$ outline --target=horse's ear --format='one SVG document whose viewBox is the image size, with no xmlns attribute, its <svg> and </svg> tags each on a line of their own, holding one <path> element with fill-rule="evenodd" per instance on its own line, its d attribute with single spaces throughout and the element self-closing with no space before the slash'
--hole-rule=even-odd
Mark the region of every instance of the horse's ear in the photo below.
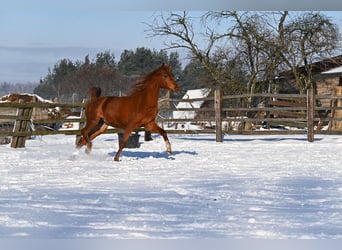
<svg viewBox="0 0 342 250">
<path fill-rule="evenodd" d="M 162 68 L 167 70 L 170 71 L 171 67 L 171 65 L 166 65 L 164 62 L 161 67 Z"/>
</svg>

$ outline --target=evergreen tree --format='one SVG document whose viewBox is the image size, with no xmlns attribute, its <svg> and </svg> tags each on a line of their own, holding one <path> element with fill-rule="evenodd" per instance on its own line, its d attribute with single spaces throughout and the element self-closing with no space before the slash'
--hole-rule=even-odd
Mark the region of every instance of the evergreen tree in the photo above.
<svg viewBox="0 0 342 250">
<path fill-rule="evenodd" d="M 182 73 L 181 65 L 179 61 L 178 53 L 172 52 L 169 57 L 166 51 L 157 51 L 144 48 L 138 48 L 135 50 L 125 50 L 121 55 L 120 60 L 117 64 L 114 54 L 109 51 L 98 53 L 93 60 L 89 60 L 89 55 L 85 56 L 84 61 L 79 61 L 73 62 L 68 59 L 64 59 L 58 62 L 53 68 L 48 70 L 47 76 L 41 80 L 40 84 L 35 88 L 34 92 L 46 98 L 51 99 L 57 98 L 60 101 L 67 102 L 72 100 L 75 101 L 75 96 L 78 97 L 76 101 L 80 101 L 87 96 L 89 88 L 93 86 L 101 87 L 103 95 L 118 95 L 125 94 L 133 82 L 142 75 L 146 74 L 159 67 L 164 63 L 171 64 L 173 73 L 178 82 Z"/>
<path fill-rule="evenodd" d="M 192 58 L 188 64 L 185 67 L 180 77 L 180 83 L 182 87 L 181 91 L 184 93 L 188 90 L 190 89 L 194 89 L 203 88 L 210 86 L 207 82 L 213 81 L 210 79 L 210 75 L 206 70 L 198 59 L 194 58 Z"/>
<path fill-rule="evenodd" d="M 74 100 L 76 95 L 78 97 L 78 101 L 80 101 L 87 96 L 88 89 L 92 86 L 100 86 L 103 90 L 103 94 L 118 94 L 122 87 L 120 82 L 114 55 L 108 51 L 104 52 L 98 53 L 92 61 L 89 60 L 89 55 L 86 56 L 84 62 L 78 61 L 74 63 L 67 59 L 63 59 L 54 66 L 53 70 L 49 70 L 47 75 L 36 88 L 34 92 L 46 98 L 52 99 L 57 97 L 59 101 L 66 101 Z"/>
<path fill-rule="evenodd" d="M 118 63 L 118 68 L 122 77 L 121 79 L 127 87 L 136 79 L 141 76 L 150 72 L 161 66 L 163 63 L 171 65 L 171 72 L 175 75 L 175 79 L 179 78 L 181 71 L 181 64 L 179 61 L 179 56 L 177 52 L 170 53 L 170 57 L 165 50 L 156 51 L 156 50 L 151 51 L 151 50 L 143 47 L 133 50 L 125 50 L 121 55 L 120 60 Z"/>
<path fill-rule="evenodd" d="M 178 81 L 180 79 L 182 72 L 182 66 L 180 62 L 179 55 L 177 52 L 172 52 L 169 54 L 169 58 L 168 62 L 171 66 L 171 71 L 174 75 L 176 81 Z"/>
</svg>

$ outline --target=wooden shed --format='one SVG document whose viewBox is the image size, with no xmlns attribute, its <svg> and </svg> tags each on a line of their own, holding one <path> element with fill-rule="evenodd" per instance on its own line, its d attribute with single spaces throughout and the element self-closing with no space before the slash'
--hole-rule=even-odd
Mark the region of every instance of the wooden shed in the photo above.
<svg viewBox="0 0 342 250">
<path fill-rule="evenodd" d="M 315 91 L 316 95 L 323 96 L 327 96 L 331 95 L 340 97 L 342 94 L 342 55 L 338 56 L 324 59 L 320 61 L 315 62 L 310 65 L 311 69 L 312 78 L 314 82 Z M 334 102 L 329 99 L 321 99 L 316 104 L 324 108 L 337 107 L 342 107 L 342 99 L 336 99 Z M 281 79 L 280 84 L 290 86 L 294 81 L 293 75 L 289 72 L 285 72 L 279 75 Z M 342 118 L 342 114 L 341 110 L 335 110 L 330 113 L 324 113 L 323 109 L 319 114 L 320 118 L 321 117 L 329 116 L 335 118 Z M 342 122 L 340 121 L 329 122 L 329 130 L 342 130 Z M 304 67 L 298 69 L 303 75 L 306 72 Z"/>
<path fill-rule="evenodd" d="M 314 63 L 310 64 L 311 70 L 312 78 L 315 83 L 315 91 L 317 95 L 329 95 L 334 93 L 335 87 L 339 85 L 340 79 L 342 76 L 342 55 L 323 59 Z M 280 93 L 298 93 L 298 88 L 297 90 L 295 86 L 293 74 L 290 70 L 279 74 L 278 84 L 279 84 Z M 330 106 L 330 101 L 323 101 L 321 106 Z M 303 75 L 306 72 L 305 67 L 300 67 L 299 70 Z"/>
<path fill-rule="evenodd" d="M 0 103 L 35 103 L 40 102 L 45 103 L 52 102 L 50 101 L 45 99 L 35 94 L 27 94 L 11 93 L 13 94 L 6 95 L 2 97 L 0 97 Z M 45 109 L 39 108 L 35 108 L 33 109 L 32 118 L 33 120 L 44 119 L 48 119 L 48 111 L 45 107 Z M 3 115 L 16 115 L 17 109 L 18 108 L 12 107 L 0 107 L 0 114 Z M 0 123 L 11 122 L 13 121 L 9 120 L 1 119 Z"/>
</svg>

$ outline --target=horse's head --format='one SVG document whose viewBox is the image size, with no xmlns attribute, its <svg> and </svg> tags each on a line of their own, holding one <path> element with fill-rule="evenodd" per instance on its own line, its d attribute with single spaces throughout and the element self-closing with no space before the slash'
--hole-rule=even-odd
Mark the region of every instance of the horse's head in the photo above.
<svg viewBox="0 0 342 250">
<path fill-rule="evenodd" d="M 172 66 L 163 64 L 159 69 L 158 72 L 158 74 L 161 78 L 160 85 L 158 85 L 162 88 L 164 88 L 171 91 L 176 92 L 180 89 L 179 85 L 176 82 L 172 73 L 170 71 L 171 67 Z"/>
</svg>

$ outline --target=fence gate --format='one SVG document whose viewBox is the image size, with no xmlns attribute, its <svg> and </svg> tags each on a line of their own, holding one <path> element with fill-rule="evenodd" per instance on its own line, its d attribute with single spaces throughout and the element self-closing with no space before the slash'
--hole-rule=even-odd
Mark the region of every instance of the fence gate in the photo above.
<svg viewBox="0 0 342 250">
<path fill-rule="evenodd" d="M 31 116 L 33 111 L 33 107 L 18 107 L 17 110 L 17 118 L 16 118 L 13 130 L 13 135 L 11 145 L 12 148 L 18 148 L 25 147 L 25 142 L 27 137 L 30 130 L 30 124 Z"/>
</svg>

